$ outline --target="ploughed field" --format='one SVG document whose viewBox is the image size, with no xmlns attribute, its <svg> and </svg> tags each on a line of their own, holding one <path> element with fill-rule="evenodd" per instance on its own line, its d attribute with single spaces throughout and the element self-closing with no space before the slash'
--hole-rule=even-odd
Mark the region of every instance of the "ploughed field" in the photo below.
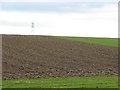
<svg viewBox="0 0 120 90">
<path fill-rule="evenodd" d="M 2 70 L 3 74 L 2 78 L 5 79 L 9 79 L 26 78 L 30 78 L 49 77 L 58 77 L 77 76 L 85 76 L 104 75 L 117 75 L 118 73 L 118 48 L 114 47 L 99 45 L 75 41 L 56 38 L 52 38 L 48 36 L 33 36 L 15 35 L 3 35 L 2 38 L 2 60 L 3 66 Z"/>
</svg>

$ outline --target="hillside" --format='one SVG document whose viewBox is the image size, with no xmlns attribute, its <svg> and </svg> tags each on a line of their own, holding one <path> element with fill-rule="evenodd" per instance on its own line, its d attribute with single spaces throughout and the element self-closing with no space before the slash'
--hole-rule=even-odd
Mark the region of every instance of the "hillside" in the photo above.
<svg viewBox="0 0 120 90">
<path fill-rule="evenodd" d="M 82 76 L 101 75 L 116 75 L 118 71 L 117 72 L 118 62 L 118 52 L 117 47 L 113 47 L 97 45 L 93 44 L 86 43 L 60 39 L 56 38 L 52 38 L 45 36 L 31 36 L 11 35 L 3 35 L 2 38 L 2 47 L 3 73 L 3 79 L 25 78 L 29 78 L 48 77 L 56 77 L 75 76 Z"/>
</svg>

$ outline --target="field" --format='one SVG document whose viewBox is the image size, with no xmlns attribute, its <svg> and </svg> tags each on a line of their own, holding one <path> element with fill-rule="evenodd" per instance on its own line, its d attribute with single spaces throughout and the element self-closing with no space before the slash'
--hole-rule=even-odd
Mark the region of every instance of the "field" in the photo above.
<svg viewBox="0 0 120 90">
<path fill-rule="evenodd" d="M 46 78 L 30 79 L 26 79 L 10 80 L 5 80 L 3 83 L 3 88 L 118 88 L 118 77 L 116 76 L 95 76 L 93 77 L 68 77 L 64 78 L 66 77 L 62 78 Z"/>
<path fill-rule="evenodd" d="M 76 37 L 62 36 L 53 36 L 54 38 L 59 38 L 69 40 L 78 41 L 83 42 L 96 44 L 109 46 L 116 47 L 118 47 L 118 38 L 102 38 L 88 37 Z M 51 36 L 51 37 L 52 37 L 52 36 Z"/>
<path fill-rule="evenodd" d="M 96 87 L 101 88 L 112 88 L 117 87 L 118 77 L 117 79 L 118 71 L 118 48 L 115 44 L 116 40 L 111 40 L 109 41 L 109 45 L 104 45 L 89 43 L 83 42 L 79 40 L 79 43 L 78 41 L 63 39 L 56 37 L 52 38 L 48 36 L 32 36 L 10 35 L 3 35 L 2 38 L 2 53 L 3 63 L 2 61 L 3 67 L 3 87 L 6 88 L 11 88 L 15 87 L 20 88 L 30 88 L 28 87 L 35 88 L 39 87 L 58 88 L 73 88 L 77 87 L 81 88 L 83 87 L 88 88 L 88 87 L 92 88 Z M 97 38 L 97 42 L 99 41 Z M 114 45 L 110 45 L 113 43 Z"/>
</svg>

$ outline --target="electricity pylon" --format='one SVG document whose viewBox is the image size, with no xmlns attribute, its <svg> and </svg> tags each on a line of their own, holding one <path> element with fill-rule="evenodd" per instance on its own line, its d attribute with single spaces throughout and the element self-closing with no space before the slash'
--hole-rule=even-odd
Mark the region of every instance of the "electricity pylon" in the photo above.
<svg viewBox="0 0 120 90">
<path fill-rule="evenodd" d="M 34 35 L 34 31 L 35 25 L 33 21 L 32 24 L 32 32 L 31 30 L 32 34 L 33 35 Z"/>
</svg>

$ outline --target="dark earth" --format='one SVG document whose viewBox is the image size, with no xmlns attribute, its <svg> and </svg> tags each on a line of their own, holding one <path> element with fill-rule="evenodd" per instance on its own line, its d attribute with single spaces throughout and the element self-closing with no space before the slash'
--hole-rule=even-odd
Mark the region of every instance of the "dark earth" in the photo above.
<svg viewBox="0 0 120 90">
<path fill-rule="evenodd" d="M 4 79 L 8 79 L 27 78 L 31 78 L 50 77 L 57 77 L 76 76 L 85 76 L 104 75 L 117 75 L 118 73 L 118 49 L 117 47 L 113 47 L 98 45 L 80 42 L 76 41 L 60 39 L 47 36 L 35 36 L 15 35 L 2 35 L 2 70 L 3 74 L 2 78 Z"/>
</svg>

